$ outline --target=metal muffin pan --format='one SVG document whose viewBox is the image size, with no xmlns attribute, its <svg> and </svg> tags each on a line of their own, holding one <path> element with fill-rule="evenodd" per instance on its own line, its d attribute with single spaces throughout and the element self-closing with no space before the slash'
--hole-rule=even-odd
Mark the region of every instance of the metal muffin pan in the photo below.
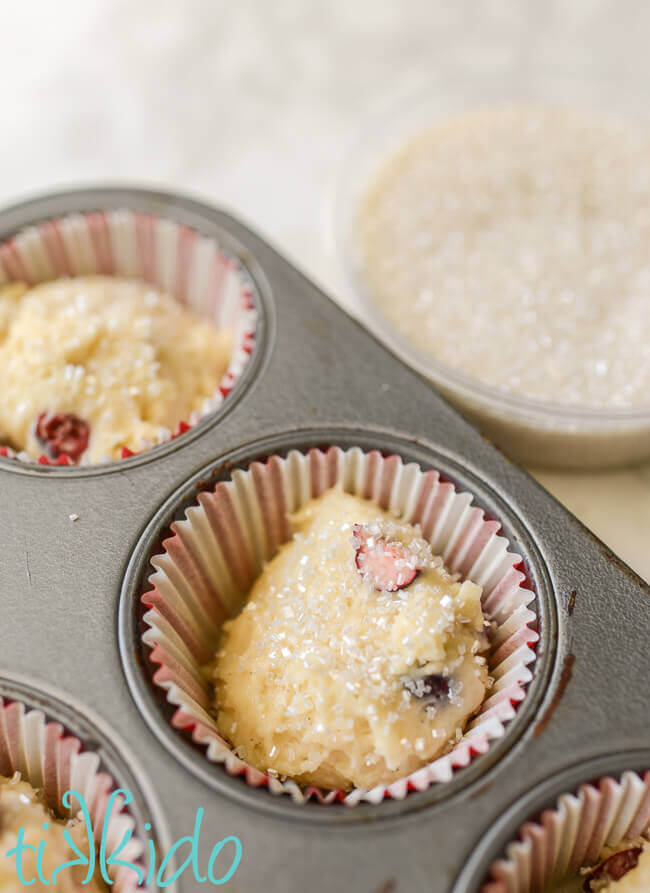
<svg viewBox="0 0 650 893">
<path fill-rule="evenodd" d="M 497 833 L 508 816 L 553 795 L 560 777 L 596 763 L 614 772 L 623 753 L 640 769 L 648 757 L 650 688 L 647 653 L 649 588 L 542 488 L 500 454 L 422 379 L 387 351 L 263 241 L 229 215 L 186 198 L 129 188 L 75 190 L 25 203 L 0 213 L 0 240 L 33 222 L 75 211 L 127 208 L 173 218 L 221 241 L 240 258 L 256 283 L 260 314 L 255 353 L 244 376 L 219 411 L 182 437 L 135 457 L 100 468 L 42 468 L 9 460 L 0 460 L 0 600 L 0 675 L 8 688 L 24 677 L 46 705 L 53 690 L 76 705 L 80 723 L 88 713 L 115 736 L 126 755 L 135 754 L 134 783 L 153 789 L 160 806 L 160 837 L 175 839 L 191 833 L 197 808 L 205 808 L 200 858 L 205 865 L 214 841 L 236 834 L 243 844 L 243 860 L 229 885 L 232 890 L 276 893 L 345 890 L 373 893 L 474 893 L 512 826 Z M 475 502 L 503 523 L 505 533 L 525 559 L 536 592 L 541 636 L 532 684 L 504 738 L 447 783 L 376 806 L 297 805 L 229 777 L 165 723 L 164 704 L 147 682 L 137 638 L 137 597 L 154 540 L 203 483 L 257 456 L 319 444 L 357 445 L 396 453 L 437 469 L 475 495 Z M 182 893 L 204 888 L 187 871 L 176 884 Z"/>
</svg>

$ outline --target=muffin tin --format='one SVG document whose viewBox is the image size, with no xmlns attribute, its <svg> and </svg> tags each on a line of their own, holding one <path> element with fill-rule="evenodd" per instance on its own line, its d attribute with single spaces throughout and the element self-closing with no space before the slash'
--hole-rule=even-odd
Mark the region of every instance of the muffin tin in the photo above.
<svg viewBox="0 0 650 893">
<path fill-rule="evenodd" d="M 128 188 L 82 190 L 35 199 L 0 214 L 0 240 L 38 221 L 76 212 L 125 208 L 171 219 L 214 238 L 237 257 L 253 279 L 258 313 L 255 350 L 241 378 L 221 407 L 179 438 L 122 461 L 95 467 L 42 467 L 0 458 L 1 578 L 0 674 L 3 694 L 19 698 L 24 691 L 55 717 L 58 703 L 69 704 L 70 724 L 105 729 L 120 763 L 128 766 L 134 786 L 146 793 L 143 807 L 163 843 L 191 833 L 198 807 L 205 809 L 200 857 L 205 866 L 213 843 L 234 834 L 243 844 L 243 859 L 229 886 L 235 891 L 331 891 L 477 893 L 490 865 L 525 818 L 583 780 L 650 766 L 650 678 L 647 672 L 648 587 L 535 482 L 492 447 L 416 373 L 406 367 L 259 238 L 227 214 L 183 197 Z M 440 471 L 500 525 L 522 560 L 534 594 L 540 634 L 532 682 L 505 735 L 448 781 L 375 804 L 299 803 L 252 786 L 205 760 L 202 750 L 170 726 L 165 698 L 149 681 L 146 655 L 140 647 L 141 593 L 150 570 L 148 563 L 170 524 L 201 490 L 256 458 L 324 445 L 380 450 Z M 200 887 L 188 871 L 176 882 L 180 893 Z"/>
</svg>

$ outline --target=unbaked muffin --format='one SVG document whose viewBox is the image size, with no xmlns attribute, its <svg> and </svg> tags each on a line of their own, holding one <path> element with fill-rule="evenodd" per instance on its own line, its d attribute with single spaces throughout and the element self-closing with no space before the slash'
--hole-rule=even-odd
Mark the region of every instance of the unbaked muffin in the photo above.
<svg viewBox="0 0 650 893">
<path fill-rule="evenodd" d="M 66 822 L 57 819 L 47 807 L 41 793 L 24 781 L 16 774 L 13 778 L 0 777 L 0 890 L 4 893 L 24 893 L 26 886 L 18 877 L 15 857 L 7 858 L 6 852 L 15 846 L 20 828 L 24 829 L 24 847 L 21 859 L 23 876 L 32 891 L 44 891 L 51 888 L 51 884 L 45 884 L 37 879 L 36 850 L 28 850 L 29 846 L 38 848 L 40 841 L 46 841 L 41 863 L 43 877 L 49 882 L 54 871 L 77 855 L 64 838 L 64 829 L 68 830 L 73 842 L 81 853 L 88 853 L 88 841 L 84 823 L 74 819 Z M 62 893 L 75 893 L 81 889 L 94 893 L 102 893 L 108 889 L 97 868 L 89 883 L 84 883 L 88 868 L 78 866 L 62 870 L 56 877 L 56 890 Z"/>
<path fill-rule="evenodd" d="M 372 503 L 334 488 L 290 517 L 293 535 L 261 572 L 240 615 L 225 623 L 213 671 L 218 729 L 240 758 L 266 772 L 328 789 L 368 788 L 404 777 L 438 757 L 461 737 L 464 726 L 482 703 L 489 682 L 485 657 L 486 623 L 481 608 L 481 588 L 469 581 L 461 582 L 447 572 L 417 527 L 401 522 Z"/>
<path fill-rule="evenodd" d="M 0 441 L 35 458 L 44 454 L 54 461 L 63 454 L 75 462 L 95 462 L 120 458 L 123 450 L 138 452 L 146 445 L 156 442 L 201 409 L 218 389 L 233 352 L 233 332 L 219 329 L 187 311 L 171 297 L 140 281 L 100 276 L 56 280 L 31 287 L 17 282 L 0 288 L 0 381 L 3 389 L 0 404 Z"/>
</svg>

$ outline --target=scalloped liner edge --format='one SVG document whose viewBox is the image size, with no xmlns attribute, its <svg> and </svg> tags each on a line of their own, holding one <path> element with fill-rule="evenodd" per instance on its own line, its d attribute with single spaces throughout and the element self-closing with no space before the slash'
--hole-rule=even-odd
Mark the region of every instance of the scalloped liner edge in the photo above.
<svg viewBox="0 0 650 893">
<path fill-rule="evenodd" d="M 272 794 L 288 794 L 296 804 L 313 798 L 322 803 L 340 802 L 351 807 L 361 802 L 378 803 L 385 798 L 402 799 L 412 790 L 424 791 L 433 783 L 449 780 L 456 769 L 463 768 L 505 734 L 505 728 L 524 699 L 540 634 L 530 626 L 538 619 L 528 606 L 535 596 L 526 588 L 519 555 L 508 552 L 508 540 L 496 534 L 501 524 L 486 519 L 482 510 L 472 505 L 471 494 L 459 492 L 435 471 L 424 472 L 414 463 L 405 465 L 399 457 L 331 447 L 328 451 L 290 452 L 285 460 L 273 455 L 264 463 L 252 462 L 247 471 L 235 470 L 230 480 L 199 496 L 199 504 L 188 508 L 184 520 L 172 525 L 172 535 L 163 542 L 163 552 L 151 558 L 155 570 L 147 582 L 154 587 L 142 595 L 142 601 L 149 609 L 143 617 L 148 627 L 142 638 L 156 667 L 152 681 L 166 691 L 167 701 L 176 708 L 171 725 L 189 734 L 194 742 L 205 747 L 208 760 L 222 764 L 230 776 L 242 776 L 251 787 L 266 786 Z M 484 584 L 484 608 L 493 616 L 501 616 L 490 659 L 490 673 L 496 681 L 479 714 L 470 722 L 462 739 L 451 751 L 402 780 L 368 790 L 322 791 L 314 787 L 302 788 L 291 780 L 282 781 L 239 760 L 218 734 L 208 710 L 210 703 L 193 656 L 206 650 L 204 623 L 218 625 L 205 611 L 227 614 L 222 604 L 210 607 L 210 592 L 214 592 L 214 578 L 227 566 L 230 586 L 238 576 L 243 584 L 240 599 L 245 598 L 246 581 L 252 582 L 261 565 L 289 535 L 286 515 L 309 497 L 316 497 L 339 481 L 345 489 L 388 508 L 403 507 L 402 518 L 420 523 L 426 536 L 451 569 Z M 189 609 L 175 591 L 173 604 L 160 590 L 170 565 L 174 567 L 174 580 L 186 579 L 184 592 L 199 592 Z M 214 568 L 206 569 L 206 536 L 214 536 Z M 191 630 L 200 616 L 198 632 Z"/>
</svg>

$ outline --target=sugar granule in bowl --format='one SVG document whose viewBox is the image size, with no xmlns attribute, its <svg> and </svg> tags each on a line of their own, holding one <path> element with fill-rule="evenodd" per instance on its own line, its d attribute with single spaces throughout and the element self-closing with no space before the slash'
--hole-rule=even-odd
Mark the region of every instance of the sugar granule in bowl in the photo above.
<svg viewBox="0 0 650 893">
<path fill-rule="evenodd" d="M 650 350 L 650 129 L 566 108 L 530 104 L 479 109 L 434 125 L 414 136 L 375 170 L 357 204 L 351 221 L 356 285 L 383 333 L 399 341 L 402 355 L 427 373 L 450 395 L 481 420 L 497 411 L 514 423 L 573 431 L 631 424 L 629 417 L 643 410 L 648 450 Z M 516 457 L 534 462 L 537 443 L 529 440 L 511 450 Z M 629 459 L 643 454 L 643 445 L 635 444 Z M 582 458 L 592 450 L 593 442 L 580 445 Z M 608 458 L 601 449 L 592 464 Z"/>
</svg>

